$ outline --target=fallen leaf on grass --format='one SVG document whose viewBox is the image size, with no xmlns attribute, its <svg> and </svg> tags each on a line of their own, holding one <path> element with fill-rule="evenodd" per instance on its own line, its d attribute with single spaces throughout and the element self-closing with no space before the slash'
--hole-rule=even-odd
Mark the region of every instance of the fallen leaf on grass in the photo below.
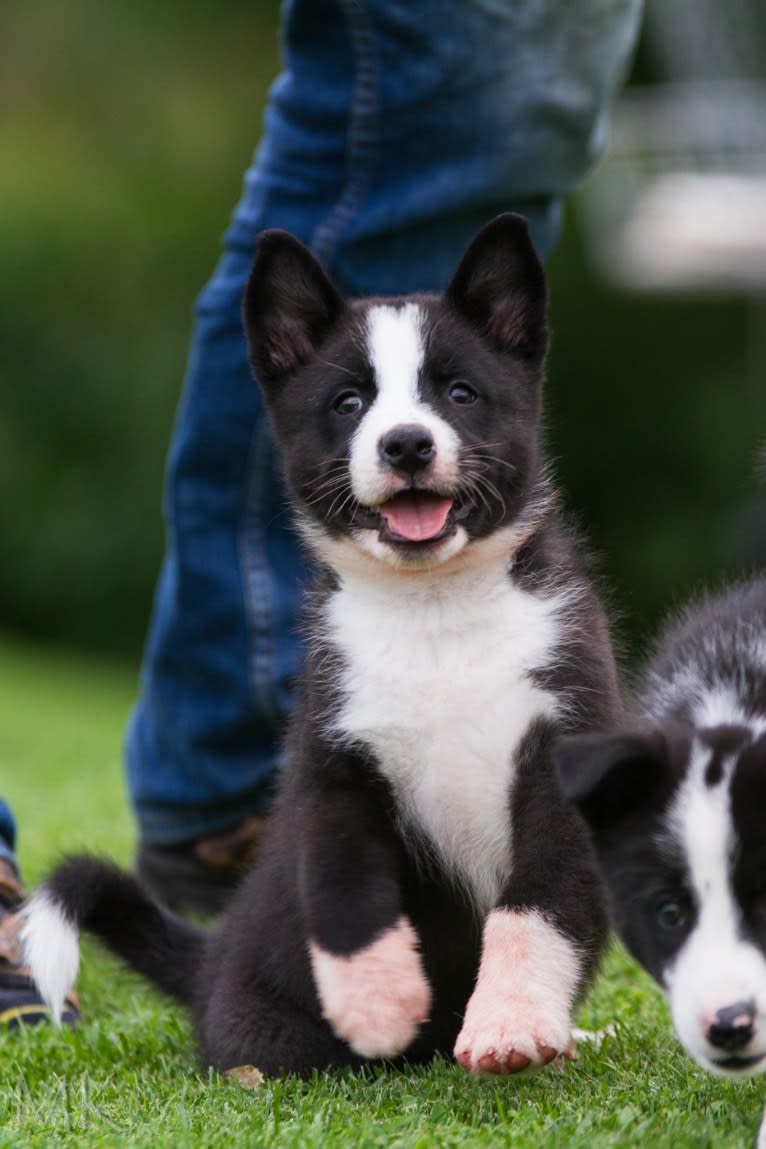
<svg viewBox="0 0 766 1149">
<path fill-rule="evenodd" d="M 255 1066 L 250 1064 L 246 1065 L 238 1066 L 225 1071 L 224 1076 L 233 1078 L 244 1088 L 251 1089 L 255 1089 L 261 1086 L 265 1080 L 264 1074 Z"/>
</svg>

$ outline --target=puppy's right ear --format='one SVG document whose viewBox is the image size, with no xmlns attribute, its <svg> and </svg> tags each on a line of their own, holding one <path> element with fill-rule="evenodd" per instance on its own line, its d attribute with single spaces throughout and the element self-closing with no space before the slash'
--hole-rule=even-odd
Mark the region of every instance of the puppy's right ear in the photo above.
<svg viewBox="0 0 766 1149">
<path fill-rule="evenodd" d="M 285 377 L 310 360 L 344 311 L 345 305 L 342 297 L 312 253 L 288 232 L 274 229 L 262 233 L 258 241 L 256 254 L 243 301 L 243 315 L 251 367 L 257 379 L 267 384 Z"/>
<path fill-rule="evenodd" d="M 554 748 L 554 764 L 565 799 L 577 806 L 594 832 L 610 828 L 656 800 L 677 775 L 676 764 L 688 750 L 688 737 L 680 731 L 666 732 L 655 730 L 647 733 L 583 734 L 560 738 Z"/>
</svg>

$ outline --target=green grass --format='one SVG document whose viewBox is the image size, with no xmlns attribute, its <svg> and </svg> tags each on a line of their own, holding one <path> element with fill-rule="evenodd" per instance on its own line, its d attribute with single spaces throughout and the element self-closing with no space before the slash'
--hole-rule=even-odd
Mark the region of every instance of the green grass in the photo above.
<svg viewBox="0 0 766 1149">
<path fill-rule="evenodd" d="M 756 1081 L 735 1084 L 708 1077 L 684 1056 L 672 1035 L 662 1000 L 647 978 L 615 947 L 596 988 L 581 1013 L 580 1023 L 592 1027 L 614 1022 L 617 1030 L 598 1051 L 582 1047 L 579 1058 L 564 1071 L 552 1067 L 534 1077 L 474 1080 L 455 1065 L 443 1063 L 405 1072 L 375 1070 L 360 1079 L 340 1072 L 305 1083 L 285 1079 L 249 1091 L 233 1080 L 200 1072 L 185 1017 L 122 971 L 92 945 L 86 945 L 80 987 L 88 1020 L 75 1033 L 43 1029 L 0 1034 L 0 1147 L 200 1147 L 230 1145 L 328 1149 L 382 1147 L 525 1147 L 693 1149 L 751 1149 L 762 1107 L 764 1086 Z M 21 825 L 21 858 L 32 884 L 64 849 L 83 846 L 105 851 L 128 863 L 133 831 L 124 796 L 120 765 L 120 741 L 135 686 L 133 676 L 116 668 L 0 642 L 0 790 L 13 804 Z"/>
</svg>

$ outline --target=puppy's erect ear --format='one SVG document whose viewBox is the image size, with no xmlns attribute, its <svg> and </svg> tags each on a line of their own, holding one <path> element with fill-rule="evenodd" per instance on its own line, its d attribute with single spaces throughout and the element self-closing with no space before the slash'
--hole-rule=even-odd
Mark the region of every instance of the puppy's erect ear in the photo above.
<svg viewBox="0 0 766 1149">
<path fill-rule="evenodd" d="M 688 734 L 681 729 L 670 729 L 645 733 L 585 734 L 561 738 L 554 747 L 554 763 L 564 797 L 577 806 L 593 830 L 608 829 L 654 802 L 673 785 L 680 772 L 680 762 L 686 758 L 690 741 Z"/>
<path fill-rule="evenodd" d="M 497 217 L 479 231 L 468 247 L 446 291 L 446 300 L 483 333 L 496 350 L 542 359 L 547 347 L 547 295 L 544 270 L 535 250 L 524 218 L 514 213 L 506 213 Z"/>
<path fill-rule="evenodd" d="M 345 306 L 343 299 L 311 252 L 288 232 L 270 229 L 260 235 L 243 303 L 243 314 L 251 366 L 257 379 L 264 384 L 284 378 L 310 359 L 343 313 Z"/>
</svg>

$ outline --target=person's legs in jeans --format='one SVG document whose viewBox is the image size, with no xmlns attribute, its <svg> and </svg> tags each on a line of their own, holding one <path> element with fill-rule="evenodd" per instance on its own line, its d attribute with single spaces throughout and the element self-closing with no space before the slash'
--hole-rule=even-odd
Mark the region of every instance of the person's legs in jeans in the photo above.
<svg viewBox="0 0 766 1149">
<path fill-rule="evenodd" d="M 142 689 L 126 738 L 127 775 L 140 830 L 139 873 L 169 900 L 212 910 L 257 841 L 273 788 L 281 729 L 301 655 L 295 628 L 305 567 L 292 530 L 258 388 L 249 375 L 239 307 L 259 230 L 285 227 L 313 248 L 343 291 L 350 294 L 396 294 L 442 288 L 473 231 L 499 211 L 513 209 L 526 215 L 540 252 L 548 252 L 557 231 L 561 198 L 582 178 L 603 145 L 608 106 L 625 68 L 637 29 L 641 0 L 424 0 L 292 0 L 284 8 L 284 71 L 272 87 L 263 138 L 224 242 L 224 256 L 200 298 L 186 384 L 170 454 L 165 503 L 168 541 L 143 666 Z"/>
</svg>

